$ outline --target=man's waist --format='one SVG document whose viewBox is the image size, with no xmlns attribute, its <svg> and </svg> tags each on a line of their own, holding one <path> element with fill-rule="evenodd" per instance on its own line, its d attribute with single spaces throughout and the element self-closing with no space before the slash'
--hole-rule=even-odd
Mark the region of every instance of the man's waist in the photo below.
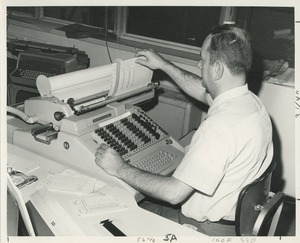
<svg viewBox="0 0 300 243">
<path fill-rule="evenodd" d="M 182 214 L 182 212 L 180 212 L 180 220 L 181 222 L 179 223 L 189 223 L 193 225 L 197 225 L 199 223 L 203 223 L 203 222 L 215 224 L 227 225 L 231 225 L 231 226 L 235 225 L 235 221 L 234 220 L 222 219 L 215 221 L 214 221 L 207 219 L 204 221 L 198 221 L 192 218 L 190 218 Z"/>
<path fill-rule="evenodd" d="M 211 222 L 214 223 L 216 223 L 224 225 L 235 225 L 235 221 L 223 219 L 220 220 L 215 222 Z"/>
</svg>

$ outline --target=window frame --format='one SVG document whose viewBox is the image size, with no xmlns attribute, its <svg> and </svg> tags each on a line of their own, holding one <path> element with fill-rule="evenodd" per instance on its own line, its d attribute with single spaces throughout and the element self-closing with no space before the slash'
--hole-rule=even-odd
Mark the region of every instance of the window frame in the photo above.
<svg viewBox="0 0 300 243">
<path fill-rule="evenodd" d="M 183 52 L 194 55 L 198 55 L 201 49 L 201 47 L 194 46 L 171 41 L 169 41 L 138 35 L 127 33 L 127 26 L 128 6 L 115 6 L 115 21 L 114 28 L 113 32 L 117 35 L 118 39 L 118 43 L 127 45 L 131 45 L 134 47 L 134 43 L 139 43 L 139 46 L 144 46 L 146 49 L 148 46 L 152 47 L 165 48 L 174 52 Z M 76 23 L 72 21 L 62 20 L 56 18 L 48 17 L 44 16 L 44 7 L 35 7 L 35 12 L 34 16 L 24 13 L 18 12 L 12 14 L 19 16 L 24 16 L 42 20 L 42 21 L 65 25 Z M 234 22 L 235 18 L 235 12 L 236 7 L 222 7 L 221 14 L 219 21 L 220 24 L 227 22 Z M 112 40 L 104 40 L 110 42 L 115 42 Z M 90 25 L 83 24 L 83 25 L 90 26 Z"/>
<path fill-rule="evenodd" d="M 169 41 L 138 35 L 127 33 L 126 25 L 128 13 L 128 7 L 117 7 L 116 17 L 115 22 L 115 30 L 118 37 L 125 40 L 134 41 L 152 45 L 157 46 L 163 47 L 177 51 L 184 51 L 193 54 L 199 54 L 201 47 L 198 47 L 181 43 Z M 222 7 L 221 12 L 219 19 L 219 24 L 228 23 L 234 23 L 236 15 L 236 7 Z"/>
</svg>

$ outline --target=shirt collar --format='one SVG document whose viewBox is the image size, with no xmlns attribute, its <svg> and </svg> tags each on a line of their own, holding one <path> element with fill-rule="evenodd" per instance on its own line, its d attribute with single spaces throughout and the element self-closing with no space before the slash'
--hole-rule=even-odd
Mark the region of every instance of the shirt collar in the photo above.
<svg viewBox="0 0 300 243">
<path fill-rule="evenodd" d="M 246 85 L 240 86 L 236 88 L 231 89 L 221 94 L 214 99 L 208 111 L 208 112 L 207 116 L 213 111 L 215 106 L 216 107 L 220 104 L 226 101 L 243 95 L 248 93 L 249 92 L 247 83 Z"/>
</svg>

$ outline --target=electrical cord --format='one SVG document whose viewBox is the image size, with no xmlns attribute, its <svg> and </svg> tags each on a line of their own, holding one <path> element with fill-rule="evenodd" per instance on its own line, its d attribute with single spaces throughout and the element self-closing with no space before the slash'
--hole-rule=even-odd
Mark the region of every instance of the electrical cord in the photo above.
<svg viewBox="0 0 300 243">
<path fill-rule="evenodd" d="M 108 40 L 107 42 L 108 35 L 107 37 L 108 31 L 108 7 L 105 7 L 105 40 L 107 52 L 110 62 L 112 63 L 112 60 L 110 52 L 108 45 Z"/>
<path fill-rule="evenodd" d="M 27 123 L 32 124 L 34 124 L 38 122 L 38 117 L 36 116 L 28 116 L 27 114 L 20 110 L 14 107 L 8 106 L 7 107 L 7 112 L 11 113 L 18 116 L 19 117 L 24 121 Z"/>
</svg>

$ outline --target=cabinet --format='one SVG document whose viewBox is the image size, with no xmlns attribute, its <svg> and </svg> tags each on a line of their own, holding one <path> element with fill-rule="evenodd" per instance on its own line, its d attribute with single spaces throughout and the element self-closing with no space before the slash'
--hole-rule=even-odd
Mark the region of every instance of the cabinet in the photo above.
<svg viewBox="0 0 300 243">
<path fill-rule="evenodd" d="M 150 108 L 148 107 L 142 107 L 150 117 L 175 138 L 179 139 L 185 135 L 192 130 L 198 128 L 201 122 L 202 114 L 204 108 L 200 102 L 197 102 L 186 95 L 179 92 L 162 88 L 158 90 L 157 100 L 156 105 Z"/>
</svg>

